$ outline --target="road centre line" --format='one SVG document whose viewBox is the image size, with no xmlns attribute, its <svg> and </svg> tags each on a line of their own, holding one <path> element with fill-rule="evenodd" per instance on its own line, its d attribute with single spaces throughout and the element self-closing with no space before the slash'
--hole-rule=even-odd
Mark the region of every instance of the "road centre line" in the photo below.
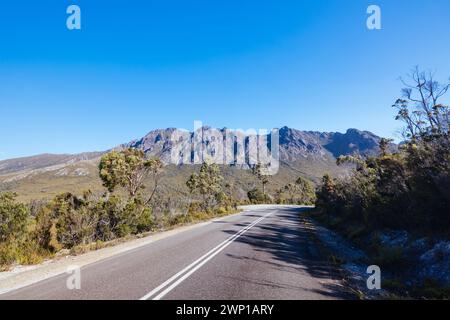
<svg viewBox="0 0 450 320">
<path fill-rule="evenodd" d="M 183 269 L 160 285 L 141 298 L 139 300 L 147 300 L 154 296 L 153 300 L 158 300 L 162 298 L 182 282 L 186 279 L 229 245 L 254 226 L 263 220 L 267 217 L 273 213 L 270 212 L 263 216 L 259 218 L 251 223 L 246 227 L 242 229 L 235 234 L 212 249 L 195 261 Z"/>
</svg>

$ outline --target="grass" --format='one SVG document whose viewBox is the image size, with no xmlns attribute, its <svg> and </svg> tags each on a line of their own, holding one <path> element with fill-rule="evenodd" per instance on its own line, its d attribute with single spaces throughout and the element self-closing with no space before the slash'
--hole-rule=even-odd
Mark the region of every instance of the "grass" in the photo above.
<svg viewBox="0 0 450 320">
<path fill-rule="evenodd" d="M 11 243 L 4 243 L 0 244 L 0 271 L 6 271 L 10 269 L 11 265 L 15 264 L 24 265 L 30 265 L 37 264 L 41 263 L 44 259 L 52 256 L 51 253 L 39 247 L 35 242 L 31 241 L 27 241 L 19 244 Z"/>
</svg>

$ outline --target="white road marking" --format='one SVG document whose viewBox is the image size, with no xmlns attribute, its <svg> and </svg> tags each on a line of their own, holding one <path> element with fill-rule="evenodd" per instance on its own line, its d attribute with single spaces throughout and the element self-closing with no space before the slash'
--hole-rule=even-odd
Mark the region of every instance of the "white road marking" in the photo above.
<svg viewBox="0 0 450 320">
<path fill-rule="evenodd" d="M 191 275 L 224 249 L 243 234 L 270 215 L 273 213 L 271 212 L 267 213 L 267 214 L 251 223 L 246 227 L 237 232 L 236 234 L 221 243 L 209 251 L 201 257 L 192 263 L 157 287 L 141 298 L 139 300 L 147 300 L 154 296 L 153 300 L 159 300 L 162 298 L 177 286 Z M 156 296 L 154 295 L 159 294 Z"/>
</svg>

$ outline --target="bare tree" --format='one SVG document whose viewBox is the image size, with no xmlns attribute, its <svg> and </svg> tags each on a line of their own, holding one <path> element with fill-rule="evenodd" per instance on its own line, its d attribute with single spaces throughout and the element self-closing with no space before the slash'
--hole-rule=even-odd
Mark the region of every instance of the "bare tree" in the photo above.
<svg viewBox="0 0 450 320">
<path fill-rule="evenodd" d="M 403 97 L 397 100 L 393 106 L 398 112 L 396 119 L 404 121 L 406 125 L 404 135 L 410 139 L 415 140 L 428 134 L 435 135 L 448 135 L 450 124 L 449 120 L 450 112 L 449 107 L 440 103 L 440 99 L 446 94 L 450 87 L 450 83 L 442 84 L 435 80 L 435 76 L 433 72 L 422 72 L 417 66 L 408 76 L 408 80 L 400 79 L 405 86 L 402 92 Z"/>
</svg>

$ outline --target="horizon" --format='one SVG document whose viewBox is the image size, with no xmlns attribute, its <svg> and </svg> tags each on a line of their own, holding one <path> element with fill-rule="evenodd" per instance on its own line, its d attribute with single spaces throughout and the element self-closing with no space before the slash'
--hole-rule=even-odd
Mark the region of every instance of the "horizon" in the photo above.
<svg viewBox="0 0 450 320">
<path fill-rule="evenodd" d="M 450 2 L 439 0 L 430 3 L 417 0 L 377 1 L 382 11 L 382 30 L 368 30 L 366 25 L 368 1 L 290 1 L 261 3 L 256 1 L 218 3 L 173 1 L 169 3 L 129 3 L 119 6 L 111 6 L 104 0 L 95 3 L 79 0 L 75 3 L 81 7 L 81 30 L 68 30 L 65 24 L 67 3 L 1 3 L 0 9 L 0 104 L 2 114 L 0 160 L 44 154 L 75 154 L 97 150 L 106 150 L 141 137 L 149 132 L 148 128 L 192 128 L 192 123 L 198 119 L 214 127 L 270 129 L 285 126 L 303 131 L 340 132 L 355 128 L 400 142 L 399 130 L 402 124 L 394 120 L 395 113 L 390 106 L 401 96 L 402 83 L 398 78 L 408 73 L 416 65 L 435 72 L 438 81 L 445 81 L 450 73 L 450 62 L 446 54 L 450 46 L 444 39 L 450 29 Z M 436 51 L 420 44 L 411 49 L 409 43 L 436 43 Z M 423 21 L 424 26 L 409 21 Z"/>
</svg>

